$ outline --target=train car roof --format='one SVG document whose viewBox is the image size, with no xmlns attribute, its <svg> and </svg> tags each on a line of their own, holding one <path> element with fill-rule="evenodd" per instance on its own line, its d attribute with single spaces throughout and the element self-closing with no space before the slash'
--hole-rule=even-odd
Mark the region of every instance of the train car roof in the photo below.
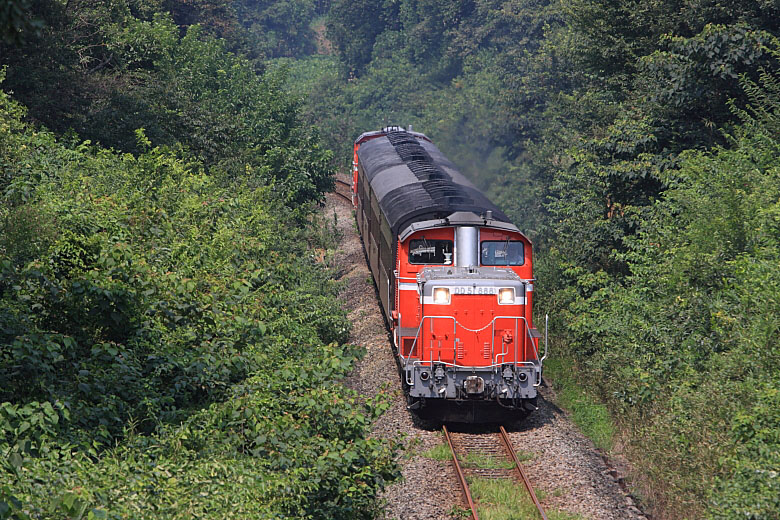
<svg viewBox="0 0 780 520">
<path fill-rule="evenodd" d="M 425 134 L 418 132 L 413 132 L 411 129 L 407 130 L 400 126 L 389 126 L 376 131 L 369 131 L 362 134 L 355 140 L 355 144 L 359 144 L 368 139 L 375 138 L 379 136 L 383 136 L 391 132 L 406 132 L 406 133 L 425 140 L 429 142 L 432 141 Z"/>
<path fill-rule="evenodd" d="M 359 161 L 393 232 L 396 236 L 414 223 L 439 221 L 444 222 L 455 213 L 471 213 L 478 217 L 485 216 L 488 210 L 492 212 L 492 221 L 500 228 L 517 230 L 505 214 L 456 169 L 437 147 L 420 134 L 398 130 L 362 143 L 357 152 Z"/>
</svg>

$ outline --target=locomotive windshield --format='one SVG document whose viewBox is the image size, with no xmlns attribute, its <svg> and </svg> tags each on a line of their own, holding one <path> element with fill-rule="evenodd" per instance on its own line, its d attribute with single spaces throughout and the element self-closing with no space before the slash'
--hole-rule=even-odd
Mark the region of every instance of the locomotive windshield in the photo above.
<svg viewBox="0 0 780 520">
<path fill-rule="evenodd" d="M 481 264 L 488 266 L 519 266 L 524 264 L 524 253 L 523 242 L 519 241 L 503 240 L 505 241 L 483 241 L 481 245 Z"/>
<path fill-rule="evenodd" d="M 436 240 L 416 239 L 410 241 L 409 250 L 409 263 L 414 264 L 435 264 L 448 265 L 452 263 L 453 242 L 450 240 Z"/>
</svg>

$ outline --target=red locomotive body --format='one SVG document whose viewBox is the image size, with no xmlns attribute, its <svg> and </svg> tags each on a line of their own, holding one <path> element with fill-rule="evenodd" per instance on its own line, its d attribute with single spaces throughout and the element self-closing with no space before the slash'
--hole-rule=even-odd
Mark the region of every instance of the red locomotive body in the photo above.
<svg viewBox="0 0 780 520">
<path fill-rule="evenodd" d="M 390 126 L 380 131 L 361 134 L 354 147 L 353 193 L 357 222 L 386 319 L 390 325 L 410 408 L 444 420 L 483 421 L 506 419 L 507 410 L 522 414 L 534 409 L 544 358 L 539 351 L 539 333 L 532 325 L 533 270 L 531 242 L 447 160 L 425 135 Z"/>
</svg>

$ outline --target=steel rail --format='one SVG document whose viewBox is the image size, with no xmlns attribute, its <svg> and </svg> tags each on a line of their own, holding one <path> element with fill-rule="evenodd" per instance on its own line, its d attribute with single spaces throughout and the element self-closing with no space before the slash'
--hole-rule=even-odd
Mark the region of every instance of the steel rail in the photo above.
<svg viewBox="0 0 780 520">
<path fill-rule="evenodd" d="M 339 179 L 334 179 L 337 189 L 331 192 L 337 196 L 348 201 L 351 205 L 353 204 L 352 193 L 352 188 L 351 183 L 349 183 Z M 337 190 L 339 186 L 343 186 L 349 189 L 349 195 L 346 195 Z"/>
<path fill-rule="evenodd" d="M 444 434 L 451 451 L 456 472 L 467 500 L 467 502 L 471 510 L 472 518 L 475 520 L 479 520 L 476 508 L 471 495 L 470 490 L 461 467 L 453 444 L 448 430 L 445 424 L 443 427 Z"/>
<path fill-rule="evenodd" d="M 347 201 L 350 205 L 352 204 L 352 200 L 351 197 L 348 196 L 338 192 L 333 191 L 335 192 L 330 192 L 333 194 Z"/>
<path fill-rule="evenodd" d="M 547 520 L 546 514 L 535 493 L 535 492 L 522 467 L 507 433 L 503 426 L 500 426 L 500 435 L 509 453 L 528 492 L 542 519 L 543 520 Z"/>
</svg>

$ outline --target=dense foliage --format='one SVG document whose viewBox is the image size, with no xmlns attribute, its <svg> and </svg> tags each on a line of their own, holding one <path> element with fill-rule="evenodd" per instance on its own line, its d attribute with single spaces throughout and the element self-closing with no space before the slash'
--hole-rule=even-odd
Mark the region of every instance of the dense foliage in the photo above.
<svg viewBox="0 0 780 520">
<path fill-rule="evenodd" d="M 320 175 L 326 155 L 309 133 L 296 124 L 296 102 L 276 89 L 280 78 L 258 81 L 253 63 L 228 51 L 232 48 L 243 49 L 241 37 L 251 33 L 240 26 L 234 7 L 209 7 L 208 2 L 196 3 L 198 10 L 185 2 L 180 6 L 174 2 L 173 18 L 187 18 L 187 25 L 177 24 L 154 3 L 119 0 L 108 2 L 77 1 L 64 3 L 39 0 L 35 12 L 46 20 L 47 26 L 39 35 L 32 34 L 23 45 L 0 49 L 4 63 L 9 65 L 4 88 L 11 91 L 29 108 L 31 118 L 60 133 L 75 131 L 80 137 L 125 151 L 139 151 L 134 131 L 142 127 L 154 144 L 184 145 L 208 167 L 217 166 L 239 177 L 247 164 L 266 178 L 274 177 L 291 202 L 300 203 L 329 187 L 329 179 Z M 222 27 L 233 39 L 215 39 L 208 36 Z M 297 154 L 278 153 L 282 149 L 300 150 Z M 204 25 L 191 25 L 202 17 Z M 295 192 L 303 192 L 296 201 Z"/>
<path fill-rule="evenodd" d="M 331 305 L 333 289 L 307 247 L 317 239 L 298 227 L 294 214 L 275 197 L 271 187 L 258 187 L 251 171 L 238 180 L 205 174 L 201 165 L 165 148 L 153 148 L 137 156 L 118 154 L 85 144 L 67 145 L 20 122 L 21 108 L 3 94 L 0 100 L 0 154 L 5 174 L 0 185 L 5 202 L 0 211 L 0 379 L 0 428 L 4 487 L 0 488 L 0 516 L 41 516 L 53 511 L 74 516 L 81 508 L 112 517 L 204 514 L 226 516 L 357 517 L 370 511 L 376 488 L 393 475 L 387 448 L 364 438 L 373 407 L 362 412 L 353 394 L 334 383 L 349 370 L 357 352 L 341 346 L 349 327 L 342 313 Z"/>
<path fill-rule="evenodd" d="M 26 33 L 41 27 L 40 21 L 33 18 L 30 12 L 30 4 L 29 0 L 4 0 L 0 5 L 0 40 L 8 44 L 20 43 L 24 38 Z"/>
<path fill-rule="evenodd" d="M 233 40 L 214 38 L 224 11 L 197 1 L 188 23 L 174 23 L 183 10 L 117 0 L 113 2 L 32 2 L 31 12 L 47 22 L 40 33 L 28 33 L 20 46 L 2 48 L 9 81 L 0 84 L 30 105 L 28 110 L 7 92 L 0 92 L 0 495 L 0 518 L 371 518 L 379 489 L 396 475 L 392 445 L 367 438 L 371 420 L 386 406 L 382 398 L 368 404 L 340 384 L 362 351 L 345 344 L 350 323 L 334 301 L 336 288 L 313 248 L 334 248 L 330 224 L 318 221 L 313 211 L 332 181 L 328 154 L 300 120 L 298 102 L 278 88 L 285 79 L 230 51 L 250 32 L 241 25 Z M 57 133 L 38 126 L 47 122 Z"/>
<path fill-rule="evenodd" d="M 773 2 L 700 2 L 579 0 L 571 3 L 545 0 L 404 0 L 380 3 L 333 1 L 327 29 L 338 55 L 297 61 L 289 66 L 296 91 L 308 94 L 307 114 L 346 162 L 349 142 L 360 132 L 387 124 L 410 124 L 427 134 L 505 209 L 536 242 L 540 308 L 553 314 L 557 349 L 611 409 L 635 463 L 647 504 L 661 517 L 675 511 L 688 517 L 777 518 L 780 418 L 775 411 L 780 390 L 776 317 L 778 300 L 777 139 L 780 12 Z"/>
</svg>

